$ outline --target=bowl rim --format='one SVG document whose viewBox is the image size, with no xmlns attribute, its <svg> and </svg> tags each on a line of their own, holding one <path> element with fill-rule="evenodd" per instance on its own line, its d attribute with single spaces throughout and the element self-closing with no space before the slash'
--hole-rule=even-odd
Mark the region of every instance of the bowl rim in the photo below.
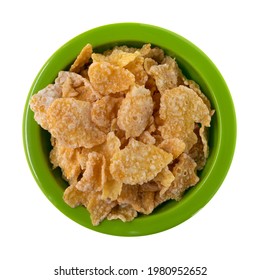
<svg viewBox="0 0 260 280">
<path fill-rule="evenodd" d="M 29 167 L 34 178 L 40 188 L 51 203 L 70 219 L 87 228 L 102 233 L 119 236 L 142 236 L 157 233 L 174 227 L 190 218 L 208 203 L 220 187 L 228 172 L 234 155 L 236 142 L 236 115 L 232 98 L 225 81 L 217 68 L 207 55 L 191 42 L 174 32 L 157 26 L 140 23 L 125 22 L 105 25 L 91 29 L 80 34 L 70 40 L 53 53 L 43 66 L 34 80 L 27 97 L 24 109 L 22 131 L 24 150 Z M 132 41 L 132 44 L 147 43 L 161 47 L 167 52 L 174 50 L 178 59 L 186 61 L 197 71 L 206 82 L 208 87 L 212 94 L 216 111 L 216 120 L 218 128 L 217 143 L 215 150 L 215 158 L 202 182 L 200 182 L 200 188 L 194 189 L 192 195 L 185 197 L 179 202 L 161 212 L 156 212 L 148 216 L 141 216 L 131 222 L 125 223 L 118 221 L 103 221 L 100 226 L 92 227 L 87 211 L 81 207 L 73 209 L 66 205 L 60 196 L 62 191 L 52 187 L 55 182 L 53 173 L 46 175 L 46 171 L 50 169 L 50 163 L 38 161 L 44 158 L 44 152 L 40 146 L 42 129 L 35 122 L 29 107 L 29 97 L 55 79 L 57 69 L 64 70 L 75 57 L 86 43 L 91 43 L 94 49 L 106 45 L 121 44 Z M 216 98 L 216 93 L 221 93 L 221 98 Z M 201 187 L 206 184 L 211 187 Z M 66 60 L 62 59 L 66 53 Z M 172 43 L 175 47 L 169 47 Z"/>
</svg>

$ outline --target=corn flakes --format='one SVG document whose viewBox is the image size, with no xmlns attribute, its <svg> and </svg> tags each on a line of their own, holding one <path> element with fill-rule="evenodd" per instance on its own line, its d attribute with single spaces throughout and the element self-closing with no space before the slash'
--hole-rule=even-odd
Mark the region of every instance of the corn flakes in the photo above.
<svg viewBox="0 0 260 280">
<path fill-rule="evenodd" d="M 134 86 L 126 95 L 119 109 L 118 114 L 118 119 L 117 123 L 120 128 L 126 132 L 126 138 L 140 136 L 147 126 L 151 116 L 153 112 L 153 101 L 149 90 L 143 87 Z"/>
<path fill-rule="evenodd" d="M 149 72 L 151 75 L 155 80 L 157 87 L 161 94 L 163 94 L 165 90 L 176 88 L 178 84 L 177 83 L 178 81 L 179 69 L 175 60 L 168 56 L 163 60 L 163 63 L 159 65 L 152 65 L 149 70 Z"/>
<path fill-rule="evenodd" d="M 47 129 L 48 129 L 47 114 L 47 110 L 54 100 L 61 97 L 61 89 L 55 84 L 50 84 L 45 88 L 39 91 L 37 94 L 33 95 L 30 101 L 30 107 L 31 109 L 34 113 L 34 117 L 36 121 L 42 128 Z"/>
<path fill-rule="evenodd" d="M 91 120 L 91 104 L 87 102 L 76 100 L 72 98 L 59 98 L 54 101 L 48 109 L 47 113 L 47 117 L 48 129 L 53 136 L 63 145 L 72 148 L 82 147 L 90 148 L 96 145 L 100 144 L 106 140 L 106 134 L 101 131 L 95 126 Z"/>
<path fill-rule="evenodd" d="M 179 201 L 190 187 L 194 186 L 200 181 L 196 171 L 203 169 L 209 155 L 208 134 L 212 115 L 214 114 L 209 100 L 196 82 L 185 77 L 174 58 L 166 55 L 162 49 L 147 43 L 140 48 L 125 46 L 116 46 L 101 53 L 93 52 L 92 46 L 88 44 L 84 47 L 68 71 L 60 71 L 54 82 L 31 97 L 30 105 L 37 123 L 51 134 L 51 143 L 50 160 L 54 168 L 60 167 L 64 179 L 69 183 L 62 196 L 66 204 L 73 208 L 80 206 L 88 210 L 92 224 L 97 227 L 104 219 L 112 220 L 119 219 L 124 222 L 132 221 L 140 214 L 149 215 L 160 204 L 171 199 Z"/>
<path fill-rule="evenodd" d="M 103 155 L 93 151 L 88 154 L 88 156 L 85 169 L 81 179 L 77 182 L 75 186 L 78 190 L 83 191 L 91 190 L 100 191 L 102 190 L 104 183 L 106 179 L 105 172 L 105 163 L 106 165 L 105 159 Z"/>
<path fill-rule="evenodd" d="M 110 171 L 114 179 L 125 184 L 135 185 L 136 184 L 142 184 L 151 180 L 166 166 L 172 161 L 172 155 L 155 146 L 150 144 L 148 145 L 136 140 L 131 138 L 128 145 L 122 150 L 114 154 L 111 160 Z"/>
<path fill-rule="evenodd" d="M 123 205 L 118 205 L 114 207 L 108 215 L 107 218 L 108 220 L 119 219 L 124 222 L 128 222 L 133 220 L 133 219 L 137 217 L 138 213 L 131 205 L 127 204 L 121 204 Z"/>
<path fill-rule="evenodd" d="M 116 118 L 117 116 L 117 112 L 119 108 L 122 101 L 122 98 L 118 98 L 109 96 L 105 96 L 94 102 L 91 111 L 91 118 L 94 123 L 101 129 L 107 130 L 109 131 L 111 126 L 112 120 Z"/>
<path fill-rule="evenodd" d="M 96 53 L 92 54 L 93 63 L 94 62 L 107 62 L 116 65 L 120 67 L 124 67 L 136 59 L 140 54 L 138 51 L 132 52 L 126 52 L 122 50 L 118 49 L 114 49 L 110 54 L 106 55 L 98 54 Z"/>
<path fill-rule="evenodd" d="M 70 68 L 70 71 L 78 73 L 79 72 L 80 72 L 85 64 L 88 63 L 89 60 L 91 56 L 92 52 L 92 46 L 89 44 L 87 44 L 82 50 Z"/>
<path fill-rule="evenodd" d="M 118 201 L 119 205 L 129 205 L 135 210 L 140 213 L 145 214 L 150 214 L 154 208 L 154 203 L 155 192 L 153 191 L 149 191 L 141 192 L 138 185 L 132 185 L 134 186 L 128 185 L 123 185 L 122 191 L 119 197 L 118 196 Z"/>
<path fill-rule="evenodd" d="M 91 192 L 89 196 L 89 199 L 87 203 L 83 205 L 87 208 L 88 212 L 89 210 L 91 220 L 93 225 L 96 226 L 103 220 L 104 220 L 111 211 L 116 205 L 116 203 L 115 201 L 105 200 L 101 198 L 101 193 L 99 192 Z"/>
<path fill-rule="evenodd" d="M 79 161 L 79 154 L 80 152 L 78 148 L 76 149 L 65 147 L 59 144 L 57 140 L 55 139 L 53 143 L 53 148 L 50 153 L 50 160 L 53 165 L 53 169 L 60 167 L 62 171 L 62 174 L 65 180 L 66 180 L 71 184 L 72 184 L 76 183 L 78 178 L 81 173 L 81 167 Z"/>
<path fill-rule="evenodd" d="M 179 138 L 185 143 L 187 152 L 197 141 L 197 137 L 193 130 L 195 123 L 200 123 L 206 126 L 210 126 L 210 122 L 211 118 L 208 108 L 199 96 L 193 90 L 181 85 L 170 90 L 165 91 L 161 98 L 160 117 L 164 122 L 164 124 L 158 128 L 161 134 L 164 139 L 175 138 Z"/>
<path fill-rule="evenodd" d="M 62 97 L 73 97 L 78 100 L 93 102 L 94 102 L 102 97 L 92 86 L 88 79 L 83 77 L 77 73 L 65 71 L 60 71 L 55 81 L 55 84 L 61 87 L 62 91 Z"/>
<path fill-rule="evenodd" d="M 107 95 L 113 93 L 117 93 L 122 91 L 127 90 L 134 84 L 135 80 L 135 76 L 131 72 L 124 68 L 105 62 L 101 63 L 102 62 L 95 62 L 90 65 L 88 72 L 90 81 L 93 86 L 99 93 L 103 95 Z"/>
</svg>

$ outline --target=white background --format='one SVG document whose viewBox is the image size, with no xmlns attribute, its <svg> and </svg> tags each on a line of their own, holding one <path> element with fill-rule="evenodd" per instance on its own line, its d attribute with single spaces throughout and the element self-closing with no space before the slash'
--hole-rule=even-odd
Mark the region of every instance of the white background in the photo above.
<svg viewBox="0 0 260 280">
<path fill-rule="evenodd" d="M 259 279 L 260 224 L 260 206 L 259 158 L 260 154 L 259 127 L 260 98 L 259 85 L 259 71 L 260 59 L 259 30 L 260 22 L 257 1 L 163 1 L 121 1 L 112 0 L 108 1 L 54 1 L 17 1 L 8 0 L 0 4 L 0 26 L 1 30 L 0 57 L 1 86 L 0 97 L 1 144 L 0 163 L 1 179 L 0 228 L 1 256 L 0 279 L 66 279 L 61 277 L 53 276 L 53 269 L 60 265 L 66 267 L 77 266 L 81 267 L 108 266 L 144 269 L 150 266 L 208 266 L 208 275 L 200 279 Z M 191 41 L 206 53 L 216 65 L 224 77 L 232 94 L 237 113 L 238 131 L 236 151 L 231 168 L 221 188 L 210 202 L 191 219 L 170 230 L 150 236 L 131 238 L 110 236 L 94 232 L 82 227 L 70 220 L 57 210 L 46 198 L 38 187 L 31 174 L 25 158 L 22 142 L 22 119 L 23 109 L 29 89 L 38 71 L 52 53 L 71 38 L 87 30 L 104 24 L 129 21 L 146 23 L 160 26 L 178 33 Z M 147 279 L 144 277 L 123 277 L 120 279 Z M 173 279 L 199 279 L 185 276 Z M 103 277 L 96 277 L 92 279 L 106 279 Z M 163 279 L 172 278 L 166 275 Z"/>
</svg>

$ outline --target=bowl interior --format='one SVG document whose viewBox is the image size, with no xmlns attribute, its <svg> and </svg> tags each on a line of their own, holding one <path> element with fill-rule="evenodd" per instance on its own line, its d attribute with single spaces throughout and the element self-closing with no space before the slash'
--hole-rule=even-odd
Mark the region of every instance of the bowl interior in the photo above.
<svg viewBox="0 0 260 280">
<path fill-rule="evenodd" d="M 135 236 L 151 234 L 165 230 L 175 226 L 191 217 L 208 202 L 219 188 L 227 173 L 233 157 L 236 137 L 236 124 L 234 106 L 228 88 L 220 73 L 208 57 L 189 41 L 170 31 L 149 25 L 134 23 L 122 23 L 103 26 L 86 32 L 76 37 L 67 43 L 54 53 L 41 69 L 34 81 L 30 90 L 25 106 L 23 122 L 23 137 L 26 156 L 32 173 L 40 188 L 51 202 L 63 213 L 76 222 L 90 229 L 107 234 L 126 236 Z M 97 227 L 92 226 L 89 215 L 84 206 L 72 209 L 63 201 L 62 197 L 67 184 L 62 178 L 59 168 L 53 170 L 49 158 L 51 148 L 49 132 L 43 130 L 34 120 L 33 113 L 29 108 L 29 100 L 31 95 L 53 82 L 60 70 L 66 70 L 86 43 L 92 43 L 95 52 L 101 52 L 116 45 L 126 45 L 140 48 L 145 43 L 150 43 L 163 49 L 168 55 L 175 57 L 184 74 L 189 78 L 195 80 L 210 100 L 213 108 L 216 110 L 211 123 L 209 143 L 210 149 L 210 154 L 205 167 L 200 173 L 200 181 L 197 186 L 188 190 L 182 200 L 178 202 L 172 201 L 167 202 L 160 206 L 149 216 L 141 215 L 132 222 L 124 223 L 118 220 L 110 221 L 104 221 Z"/>
</svg>

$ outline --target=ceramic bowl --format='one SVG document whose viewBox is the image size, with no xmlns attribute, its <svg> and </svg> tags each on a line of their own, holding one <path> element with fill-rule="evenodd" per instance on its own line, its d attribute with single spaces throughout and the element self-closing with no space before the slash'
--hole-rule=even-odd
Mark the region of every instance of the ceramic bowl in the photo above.
<svg viewBox="0 0 260 280">
<path fill-rule="evenodd" d="M 72 220 L 89 229 L 108 234 L 122 236 L 138 236 L 156 233 L 172 228 L 192 217 L 197 211 L 207 204 L 220 187 L 230 167 L 235 148 L 236 136 L 236 124 L 235 111 L 231 96 L 225 81 L 216 67 L 209 58 L 197 47 L 186 39 L 171 31 L 155 26 L 137 23 L 118 23 L 95 28 L 77 36 L 65 44 L 55 52 L 43 66 L 31 86 L 25 106 L 23 122 L 23 138 L 25 151 L 28 163 L 34 178 L 45 195 L 59 210 Z M 63 180 L 59 169 L 53 170 L 49 158 L 49 153 L 51 149 L 49 133 L 41 128 L 34 120 L 33 113 L 29 107 L 29 100 L 32 95 L 54 81 L 59 71 L 68 69 L 80 51 L 87 43 L 91 43 L 95 51 L 102 51 L 117 45 L 126 45 L 140 48 L 145 43 L 150 43 L 163 49 L 165 53 L 175 58 L 183 72 L 187 77 L 196 81 L 200 86 L 202 90 L 210 100 L 215 113 L 212 119 L 209 142 L 210 152 L 205 168 L 199 173 L 200 181 L 196 186 L 188 190 L 181 201 L 169 201 L 160 206 L 150 215 L 141 215 L 133 221 L 125 223 L 119 220 L 104 221 L 98 226 L 92 226 L 88 212 L 84 207 L 70 208 L 63 200 L 62 196 L 67 183 Z"/>
</svg>

